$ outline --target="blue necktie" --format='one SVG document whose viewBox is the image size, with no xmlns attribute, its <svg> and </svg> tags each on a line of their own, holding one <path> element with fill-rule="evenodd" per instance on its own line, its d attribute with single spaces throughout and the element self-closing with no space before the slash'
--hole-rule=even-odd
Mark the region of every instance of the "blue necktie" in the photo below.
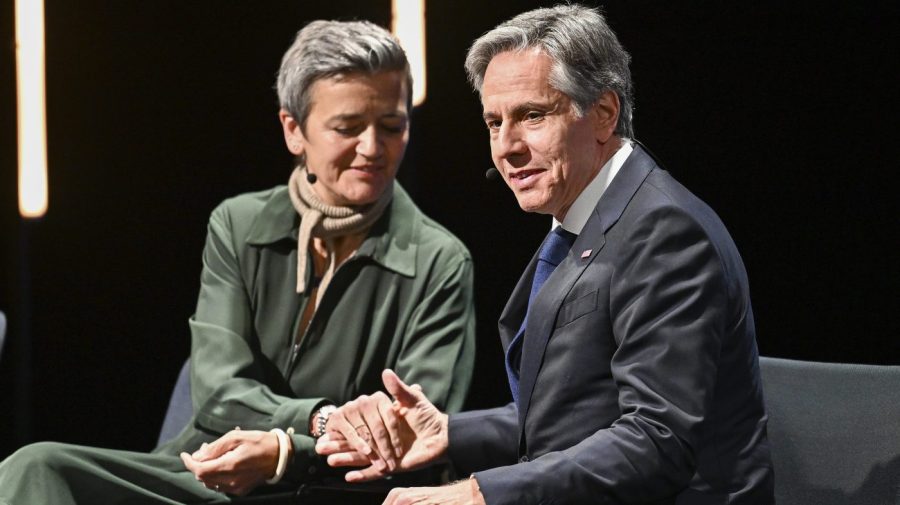
<svg viewBox="0 0 900 505">
<path fill-rule="evenodd" d="M 577 236 L 565 230 L 560 226 L 556 226 L 549 234 L 540 250 L 528 302 L 526 313 L 519 330 L 507 350 L 505 362 L 513 399 L 518 406 L 519 400 L 518 396 L 519 390 L 519 366 L 521 358 L 521 351 L 528 314 L 532 303 L 539 290 L 555 269 L 565 258 Z"/>
</svg>

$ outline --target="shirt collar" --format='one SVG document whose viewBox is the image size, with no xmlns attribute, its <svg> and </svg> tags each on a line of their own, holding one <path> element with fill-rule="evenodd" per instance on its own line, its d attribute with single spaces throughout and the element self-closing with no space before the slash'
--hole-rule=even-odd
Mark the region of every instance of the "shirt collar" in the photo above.
<svg viewBox="0 0 900 505">
<path fill-rule="evenodd" d="M 598 173 L 579 195 L 569 209 L 562 223 L 553 218 L 552 227 L 561 226 L 566 230 L 576 234 L 580 234 L 597 205 L 600 199 L 633 150 L 630 140 L 624 139 L 621 147 L 603 166 Z"/>
<path fill-rule="evenodd" d="M 410 277 L 415 276 L 417 244 L 413 240 L 418 230 L 415 218 L 418 211 L 409 196 L 399 184 L 395 182 L 393 198 L 381 217 L 373 224 L 366 238 L 357 251 L 356 256 L 367 256 L 385 267 Z M 300 219 L 290 200 L 287 186 L 280 186 L 274 189 L 250 229 L 246 241 L 250 245 L 266 245 L 290 238 L 296 245 Z"/>
<path fill-rule="evenodd" d="M 287 186 L 278 186 L 271 191 L 263 207 L 252 224 L 246 239 L 247 243 L 253 245 L 265 245 L 291 238 L 296 242 L 299 225 L 299 217 L 290 200 Z"/>
</svg>

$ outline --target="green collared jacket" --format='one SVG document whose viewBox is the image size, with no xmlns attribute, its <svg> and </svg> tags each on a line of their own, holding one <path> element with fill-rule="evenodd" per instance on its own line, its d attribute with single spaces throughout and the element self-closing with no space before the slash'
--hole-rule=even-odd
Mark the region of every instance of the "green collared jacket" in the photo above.
<svg viewBox="0 0 900 505">
<path fill-rule="evenodd" d="M 420 211 L 400 185 L 395 183 L 393 201 L 374 225 L 356 253 L 337 269 L 304 335 L 296 345 L 297 325 L 309 296 L 296 294 L 298 214 L 291 204 L 286 185 L 225 200 L 210 217 L 197 310 L 189 322 L 192 332 L 192 399 L 195 415 L 192 423 L 162 452 L 197 449 L 197 445 L 235 428 L 264 430 L 293 427 L 294 458 L 285 478 L 297 482 L 325 467 L 314 451 L 314 439 L 307 435 L 310 415 L 324 402 L 339 404 L 383 388 L 379 374 L 385 368 L 393 368 L 407 383 L 419 383 L 428 397 L 441 409 L 456 411 L 462 407 L 470 383 L 474 357 L 473 269 L 470 254 L 459 240 Z"/>
</svg>

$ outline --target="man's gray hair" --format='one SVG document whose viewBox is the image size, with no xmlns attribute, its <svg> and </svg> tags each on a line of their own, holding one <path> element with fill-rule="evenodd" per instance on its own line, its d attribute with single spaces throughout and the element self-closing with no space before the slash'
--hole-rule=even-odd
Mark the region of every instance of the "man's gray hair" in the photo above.
<svg viewBox="0 0 900 505">
<path fill-rule="evenodd" d="M 408 60 L 398 41 L 385 29 L 368 21 L 353 21 L 347 22 L 318 20 L 310 23 L 298 32 L 293 43 L 283 56 L 277 79 L 277 91 L 280 104 L 303 128 L 311 108 L 311 88 L 316 80 L 354 73 L 373 74 L 386 71 L 400 71 L 406 74 L 407 107 L 411 106 L 412 80 Z"/>
<path fill-rule="evenodd" d="M 580 117 L 593 105 L 604 91 L 611 90 L 618 96 L 620 104 L 619 117 L 615 132 L 620 137 L 633 138 L 632 114 L 633 92 L 629 67 L 630 57 L 598 9 L 572 4 L 532 10 L 519 15 L 489 31 L 474 42 L 467 55 L 465 67 L 470 83 L 480 94 L 486 69 L 491 60 L 500 53 L 508 51 L 521 51 L 536 47 L 549 56 L 552 61 L 549 84 L 572 99 L 575 112 Z"/>
</svg>

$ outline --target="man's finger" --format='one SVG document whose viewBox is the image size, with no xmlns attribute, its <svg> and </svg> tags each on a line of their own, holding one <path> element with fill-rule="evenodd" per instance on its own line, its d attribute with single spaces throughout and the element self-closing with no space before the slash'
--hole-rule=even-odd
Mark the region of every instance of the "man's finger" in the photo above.
<svg viewBox="0 0 900 505">
<path fill-rule="evenodd" d="M 354 483 L 370 481 L 382 478 L 387 475 L 385 472 L 374 467 L 370 466 L 359 470 L 351 471 L 344 475 L 347 482 Z"/>
<path fill-rule="evenodd" d="M 331 442 L 338 441 L 345 441 L 344 435 L 339 432 L 334 430 L 328 430 L 323 436 L 318 439 L 319 440 Z"/>
<path fill-rule="evenodd" d="M 325 438 L 329 436 L 326 434 L 317 441 L 315 448 L 316 452 L 321 455 L 327 455 L 345 452 L 355 452 L 354 449 L 349 442 L 341 437 L 341 439 Z"/>
<path fill-rule="evenodd" d="M 382 379 L 386 389 L 402 407 L 412 407 L 420 400 L 425 398 L 421 390 L 417 390 L 407 385 L 390 369 L 385 369 L 382 373 Z"/>
<path fill-rule="evenodd" d="M 332 454 L 327 457 L 327 462 L 330 467 L 365 467 L 371 464 L 370 459 L 366 456 L 353 451 L 354 452 L 345 452 Z"/>
<path fill-rule="evenodd" d="M 390 491 L 382 505 L 391 505 L 395 504 L 397 500 L 406 488 L 395 488 Z"/>
</svg>

